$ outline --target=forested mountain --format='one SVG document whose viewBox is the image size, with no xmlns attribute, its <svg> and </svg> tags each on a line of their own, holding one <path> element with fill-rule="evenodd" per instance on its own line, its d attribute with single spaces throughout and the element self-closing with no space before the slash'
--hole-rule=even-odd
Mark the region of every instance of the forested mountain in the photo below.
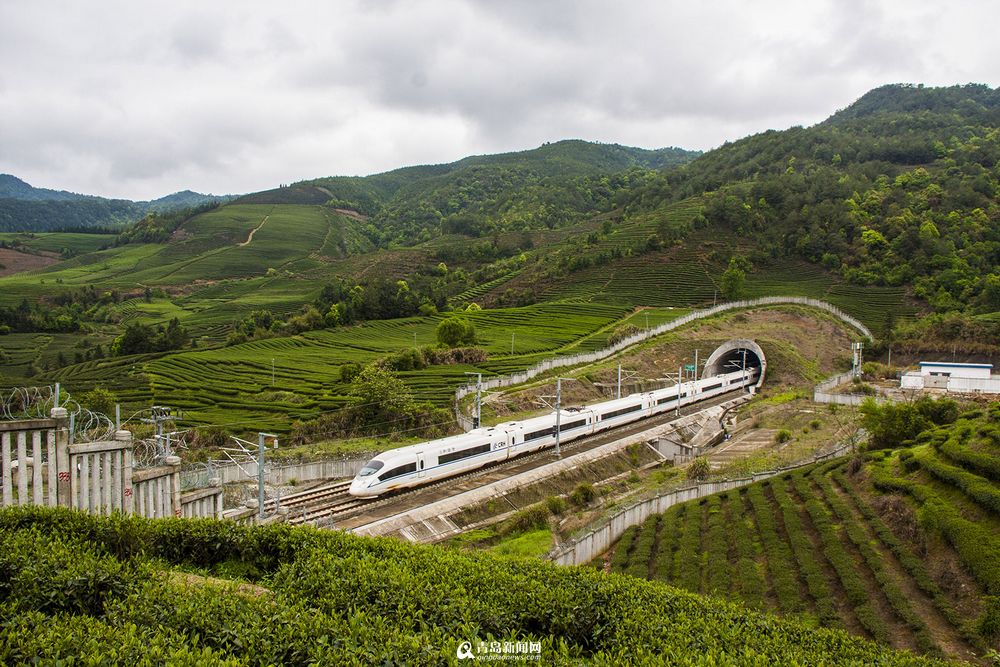
<svg viewBox="0 0 1000 667">
<path fill-rule="evenodd" d="M 1000 310 L 1000 207 L 997 203 L 1000 151 L 1000 92 L 978 85 L 931 88 L 896 85 L 874 90 L 817 126 L 765 132 L 725 145 L 680 168 L 663 172 L 658 179 L 634 189 L 628 207 L 633 210 L 653 210 L 665 203 L 709 192 L 704 212 L 706 224 L 718 227 L 720 233 L 759 238 L 761 250 L 775 257 L 796 257 L 820 264 L 859 285 L 910 286 L 936 310 L 971 309 L 980 313 Z"/>
<path fill-rule="evenodd" d="M 468 157 L 450 164 L 414 166 L 365 177 L 327 177 L 245 197 L 239 201 L 250 203 L 325 203 L 369 216 L 367 233 L 378 245 L 412 245 L 442 234 L 456 233 L 476 237 L 507 231 L 525 231 L 557 228 L 619 205 L 618 195 L 652 175 L 650 171 L 685 164 L 701 153 L 675 148 L 652 150 L 574 140 L 546 144 L 530 151 Z"/>
<path fill-rule="evenodd" d="M 34 187 L 17 177 L 7 174 L 0 174 L 0 232 L 21 231 L 39 232 L 44 231 L 100 227 L 109 228 L 136 222 L 149 212 L 163 213 L 200 206 L 209 203 L 220 203 L 230 200 L 231 196 L 205 195 L 188 190 L 176 193 L 151 201 L 137 201 L 113 199 Z"/>
<path fill-rule="evenodd" d="M 66 201 L 84 199 L 88 196 L 75 193 L 34 187 L 22 180 L 10 174 L 0 174 L 0 198 L 9 199 L 16 199 L 28 201 Z"/>
</svg>

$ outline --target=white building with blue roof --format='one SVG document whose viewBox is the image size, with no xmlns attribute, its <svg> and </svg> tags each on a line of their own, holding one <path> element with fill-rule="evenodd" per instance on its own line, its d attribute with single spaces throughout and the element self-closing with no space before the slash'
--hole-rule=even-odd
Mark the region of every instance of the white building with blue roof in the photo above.
<svg viewBox="0 0 1000 667">
<path fill-rule="evenodd" d="M 909 371 L 901 377 L 901 389 L 936 389 L 959 393 L 1000 393 L 1000 375 L 992 375 L 993 364 L 946 362 L 919 362 L 920 371 Z"/>
</svg>

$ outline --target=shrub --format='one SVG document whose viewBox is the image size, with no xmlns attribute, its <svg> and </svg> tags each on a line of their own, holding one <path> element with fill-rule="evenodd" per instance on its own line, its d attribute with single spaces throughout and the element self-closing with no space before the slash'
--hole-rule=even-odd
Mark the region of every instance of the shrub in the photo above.
<svg viewBox="0 0 1000 667">
<path fill-rule="evenodd" d="M 581 507 L 585 506 L 594 500 L 597 496 L 597 492 L 592 484 L 585 482 L 578 485 L 572 492 L 569 498 L 571 503 L 577 506 Z"/>
<path fill-rule="evenodd" d="M 346 363 L 340 367 L 340 378 L 341 382 L 350 383 L 361 373 L 361 366 L 356 363 Z"/>
<path fill-rule="evenodd" d="M 559 515 L 563 513 L 567 506 L 565 499 L 560 496 L 553 496 L 546 497 L 546 506 L 549 512 L 553 515 Z"/>
<path fill-rule="evenodd" d="M 204 448 L 219 448 L 225 446 L 229 440 L 229 434 L 222 426 L 207 426 L 195 429 L 194 436 L 190 442 L 190 446 L 195 449 Z"/>
<path fill-rule="evenodd" d="M 546 527 L 548 523 L 549 510 L 547 505 L 540 504 L 536 504 L 519 511 L 512 516 L 501 523 L 496 530 L 498 534 L 505 537 L 510 535 L 523 533 L 534 529 Z"/>
<path fill-rule="evenodd" d="M 616 328 L 609 337 L 608 340 L 609 345 L 614 345 L 621 341 L 631 337 L 641 332 L 641 329 L 634 325 L 630 324 L 626 324 Z"/>
<path fill-rule="evenodd" d="M 984 638 L 991 639 L 995 639 L 1000 636 L 1000 598 L 993 596 L 985 596 L 983 599 L 983 605 L 984 609 L 977 622 L 977 626 L 980 633 Z"/>
<path fill-rule="evenodd" d="M 700 481 L 708 479 L 711 473 L 711 468 L 708 459 L 703 456 L 699 456 L 688 466 L 685 477 L 689 480 L 696 480 Z"/>
<path fill-rule="evenodd" d="M 776 433 L 774 437 L 774 441 L 779 444 L 787 442 L 792 438 L 792 433 L 787 429 L 781 429 Z"/>
</svg>

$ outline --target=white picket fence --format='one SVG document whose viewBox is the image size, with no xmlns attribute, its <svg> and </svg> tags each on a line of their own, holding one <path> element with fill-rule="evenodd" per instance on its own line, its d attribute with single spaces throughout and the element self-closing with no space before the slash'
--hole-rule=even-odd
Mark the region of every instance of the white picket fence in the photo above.
<svg viewBox="0 0 1000 667">
<path fill-rule="evenodd" d="M 804 297 L 784 297 L 778 296 L 728 302 L 693 312 L 671 321 L 633 335 L 601 350 L 545 360 L 522 372 L 484 379 L 481 385 L 483 391 L 521 384 L 552 369 L 591 363 L 607 358 L 633 345 L 685 325 L 696 320 L 712 316 L 731 310 L 772 305 L 806 305 L 829 312 L 854 328 L 867 338 L 873 338 L 871 331 L 858 320 L 825 301 Z M 458 387 L 453 404 L 456 418 L 461 427 L 467 431 L 473 429 L 472 419 L 463 414 L 460 408 L 461 399 L 476 392 L 477 384 L 469 384 Z"/>
<path fill-rule="evenodd" d="M 130 432 L 118 431 L 114 440 L 75 444 L 69 443 L 69 420 L 65 408 L 53 408 L 50 419 L 41 419 L 0 422 L 0 507 L 23 505 L 63 506 L 103 515 L 119 512 L 152 518 L 169 516 L 222 517 L 222 490 L 219 486 L 182 495 L 180 485 L 180 459 L 170 456 L 164 466 L 140 470 L 133 470 L 133 446 Z"/>
<path fill-rule="evenodd" d="M 831 451 L 788 467 L 757 473 L 745 478 L 699 483 L 637 503 L 619 512 L 598 528 L 549 554 L 548 558 L 559 565 L 580 565 L 585 564 L 607 551 L 624 533 L 629 527 L 639 525 L 652 515 L 662 513 L 675 504 L 734 489 L 799 468 L 839 456 L 849 451 L 851 444 L 845 443 Z"/>
</svg>

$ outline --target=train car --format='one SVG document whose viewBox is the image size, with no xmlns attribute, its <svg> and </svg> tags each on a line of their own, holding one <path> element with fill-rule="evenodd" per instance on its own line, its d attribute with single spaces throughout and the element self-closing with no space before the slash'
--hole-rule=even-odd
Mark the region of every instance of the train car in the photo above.
<svg viewBox="0 0 1000 667">
<path fill-rule="evenodd" d="M 457 474 L 508 458 L 514 435 L 513 429 L 492 427 L 476 429 L 463 434 L 386 451 L 373 458 L 359 472 L 352 483 L 349 492 L 356 497 L 373 497 L 392 491 L 409 488 Z"/>
<path fill-rule="evenodd" d="M 357 497 L 375 497 L 392 491 L 420 486 L 554 445 L 556 441 L 556 417 L 554 413 L 525 420 L 502 423 L 492 427 L 474 429 L 466 433 L 384 452 L 376 456 L 364 466 L 352 482 L 348 493 Z M 565 443 L 596 432 L 610 429 L 748 386 L 756 381 L 758 370 L 745 369 L 609 401 L 601 402 L 588 407 L 562 409 L 559 415 L 559 441 Z"/>
<path fill-rule="evenodd" d="M 644 417 L 650 416 L 653 403 L 653 392 L 647 392 L 596 404 L 590 408 L 595 416 L 595 431 L 601 431 L 610 429 L 630 423 Z"/>
</svg>

